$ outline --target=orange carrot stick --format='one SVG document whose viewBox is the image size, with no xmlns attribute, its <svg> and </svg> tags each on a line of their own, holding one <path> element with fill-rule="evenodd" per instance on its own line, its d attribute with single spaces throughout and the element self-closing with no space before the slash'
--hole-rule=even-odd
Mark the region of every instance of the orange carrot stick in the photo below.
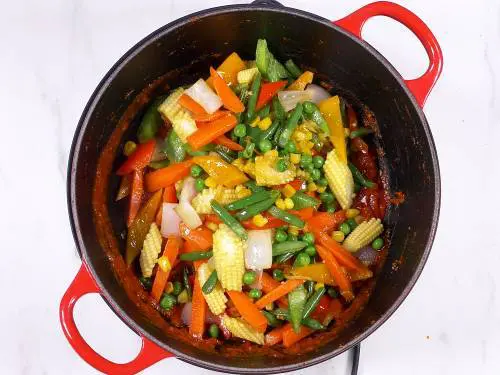
<svg viewBox="0 0 500 375">
<path fill-rule="evenodd" d="M 223 135 L 236 126 L 236 124 L 238 121 L 232 114 L 228 114 L 224 116 L 207 124 L 207 125 L 190 135 L 187 139 L 188 142 L 194 150 L 196 150 L 203 146 L 207 145 L 215 139 Z M 160 169 L 161 172 L 169 167 Z"/>
<path fill-rule="evenodd" d="M 205 299 L 197 276 L 196 275 L 194 282 L 194 286 L 192 300 L 192 308 L 191 323 L 189 327 L 189 331 L 192 336 L 197 339 L 202 339 L 204 331 L 205 323 L 205 319 L 207 311 L 207 307 Z"/>
<path fill-rule="evenodd" d="M 286 327 L 283 331 L 283 345 L 288 348 L 302 339 L 314 332 L 315 331 L 305 326 L 301 326 L 300 329 L 299 333 L 296 333 L 290 323 L 285 326 Z"/>
<path fill-rule="evenodd" d="M 326 232 L 321 232 L 318 239 L 319 243 L 329 250 L 340 264 L 350 269 L 360 271 L 366 271 L 366 267 L 355 257 L 349 252 L 345 249 L 336 241 L 325 233 Z"/>
<path fill-rule="evenodd" d="M 287 324 L 282 326 L 274 329 L 267 334 L 265 336 L 265 344 L 268 346 L 272 346 L 277 344 L 283 340 L 283 333 L 287 328 Z"/>
<path fill-rule="evenodd" d="M 273 290 L 277 288 L 281 285 L 277 280 L 273 279 L 270 275 L 265 272 L 262 272 L 261 281 L 261 287 L 264 293 L 269 293 Z M 288 302 L 286 298 L 282 297 L 278 300 L 278 304 L 282 307 L 286 307 L 288 306 Z"/>
<path fill-rule="evenodd" d="M 228 112 L 226 111 L 219 110 L 211 114 L 206 113 L 194 116 L 194 120 L 197 122 L 210 122 L 220 118 L 228 114 Z"/>
<path fill-rule="evenodd" d="M 245 107 L 241 101 L 238 97 L 229 87 L 224 80 L 216 71 L 213 67 L 210 67 L 210 73 L 213 83 L 215 89 L 218 95 L 221 99 L 224 107 L 235 113 L 240 113 L 244 111 Z"/>
<path fill-rule="evenodd" d="M 175 164 L 169 166 L 149 173 L 145 175 L 146 188 L 148 192 L 153 192 L 160 189 L 160 188 L 175 184 L 179 180 L 189 175 L 192 164 L 192 160 L 188 160 L 183 162 Z"/>
<path fill-rule="evenodd" d="M 245 320 L 253 327 L 259 332 L 265 332 L 267 325 L 267 319 L 250 299 L 247 295 L 242 292 L 234 291 L 229 291 L 227 292 L 230 297 L 236 308 L 243 318 Z"/>
<path fill-rule="evenodd" d="M 305 282 L 305 280 L 297 279 L 291 279 L 293 280 L 288 280 L 284 283 L 279 285 L 279 286 L 268 293 L 258 300 L 255 305 L 260 309 L 286 295 L 297 287 Z"/>
<path fill-rule="evenodd" d="M 222 135 L 214 140 L 214 143 L 217 144 L 222 145 L 233 151 L 241 151 L 245 149 L 239 144 L 230 139 L 224 135 Z"/>
<path fill-rule="evenodd" d="M 329 213 L 325 212 L 319 213 L 308 219 L 307 222 L 309 230 L 318 233 L 322 231 L 324 232 L 328 232 L 332 230 L 337 229 L 337 226 L 346 219 L 345 211 L 344 210 L 338 211 L 334 213 Z"/>
<path fill-rule="evenodd" d="M 181 237 L 188 242 L 198 250 L 195 251 L 200 251 L 207 250 L 212 247 L 213 241 L 213 232 L 209 229 L 203 226 L 199 227 L 195 229 L 191 229 L 182 222 L 179 227 L 180 231 Z"/>
<path fill-rule="evenodd" d="M 353 300 L 354 296 L 351 283 L 347 275 L 344 271 L 340 266 L 335 258 L 332 253 L 327 250 L 327 249 L 320 245 L 316 245 L 316 248 L 320 256 L 324 261 L 328 268 L 328 269 L 339 287 L 341 295 L 349 302 Z"/>
<path fill-rule="evenodd" d="M 141 206 L 144 189 L 143 182 L 143 170 L 132 171 L 133 174 L 131 188 L 130 199 L 129 212 L 127 220 L 127 227 L 130 227 L 134 220 Z"/>
<path fill-rule="evenodd" d="M 152 297 L 158 302 L 159 302 L 169 278 L 170 270 L 165 272 L 159 267 L 158 267 L 153 284 L 151 292 Z M 178 255 L 181 244 L 180 238 L 173 236 L 169 236 L 166 243 L 163 254 L 168 260 L 171 266 L 173 267 Z"/>
<path fill-rule="evenodd" d="M 195 115 L 203 115 L 207 114 L 207 113 L 202 106 L 189 96 L 185 94 L 183 94 L 179 99 L 178 103 L 183 107 L 191 112 Z"/>
</svg>

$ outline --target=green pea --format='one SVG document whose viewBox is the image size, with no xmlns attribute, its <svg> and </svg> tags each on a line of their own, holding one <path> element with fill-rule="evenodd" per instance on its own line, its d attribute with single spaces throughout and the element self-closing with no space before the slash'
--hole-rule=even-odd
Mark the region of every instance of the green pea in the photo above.
<svg viewBox="0 0 500 375">
<path fill-rule="evenodd" d="M 259 142 L 259 148 L 262 153 L 265 153 L 271 150 L 272 149 L 272 145 L 271 141 L 267 139 L 264 139 Z"/>
<path fill-rule="evenodd" d="M 310 264 L 310 258 L 308 254 L 304 252 L 302 252 L 298 254 L 294 263 L 294 266 L 298 267 L 302 267 L 307 265 Z"/>
<path fill-rule="evenodd" d="M 358 225 L 356 221 L 355 222 L 354 218 L 351 218 L 346 221 L 349 226 L 352 229 L 350 230 L 354 230 Z"/>
<path fill-rule="evenodd" d="M 219 326 L 218 328 L 217 324 L 211 324 L 209 328 L 209 333 L 210 337 L 215 338 L 217 338 L 219 335 Z"/>
<path fill-rule="evenodd" d="M 278 269 L 274 269 L 273 272 L 273 278 L 278 281 L 282 281 L 284 278 L 284 274 L 282 270 Z"/>
<path fill-rule="evenodd" d="M 257 289 L 251 289 L 248 294 L 250 298 L 255 299 L 259 299 L 262 295 L 262 294 L 261 290 Z"/>
<path fill-rule="evenodd" d="M 248 271 L 244 273 L 243 278 L 243 283 L 247 285 L 249 285 L 255 282 L 256 278 L 256 276 L 255 272 L 251 271 Z"/>
<path fill-rule="evenodd" d="M 313 233 L 307 232 L 302 237 L 302 241 L 307 242 L 309 244 L 314 244 L 315 238 Z"/>
<path fill-rule="evenodd" d="M 311 257 L 314 257 L 316 254 L 316 248 L 314 246 L 310 245 L 311 246 L 306 247 L 304 251 L 305 253 Z"/>
<path fill-rule="evenodd" d="M 286 151 L 288 151 L 290 153 L 295 153 L 297 150 L 295 143 L 291 140 L 290 141 L 289 140 L 285 146 Z"/>
<path fill-rule="evenodd" d="M 233 131 L 235 135 L 235 136 L 240 137 L 240 138 L 245 136 L 246 134 L 246 126 L 243 124 L 237 124 Z"/>
<path fill-rule="evenodd" d="M 307 164 L 304 168 L 307 172 L 311 173 L 316 170 L 314 167 L 315 166 L 311 163 L 309 164 Z"/>
<path fill-rule="evenodd" d="M 195 188 L 197 192 L 201 192 L 205 187 L 205 183 L 203 179 L 199 178 L 198 177 L 195 181 Z"/>
<path fill-rule="evenodd" d="M 178 296 L 182 291 L 183 288 L 181 282 L 177 281 L 176 280 L 173 284 L 173 289 L 172 293 L 174 296 Z"/>
<path fill-rule="evenodd" d="M 277 229 L 275 235 L 275 240 L 278 242 L 283 242 L 287 240 L 287 235 L 286 233 L 283 229 L 279 228 L 281 229 Z"/>
<path fill-rule="evenodd" d="M 321 173 L 319 169 L 313 169 L 310 173 L 310 177 L 315 181 L 319 179 L 321 177 Z"/>
<path fill-rule="evenodd" d="M 177 301 L 175 297 L 169 294 L 164 294 L 163 297 L 160 302 L 160 306 L 164 309 L 166 310 L 170 310 L 175 305 Z"/>
<path fill-rule="evenodd" d="M 312 156 L 308 154 L 302 154 L 301 157 L 300 165 L 303 167 L 304 167 L 311 164 L 312 162 Z"/>
<path fill-rule="evenodd" d="M 380 250 L 383 247 L 384 243 L 383 239 L 379 237 L 372 242 L 372 248 L 376 250 Z"/>
<path fill-rule="evenodd" d="M 351 229 L 348 223 L 346 221 L 339 226 L 339 230 L 343 232 L 346 236 L 347 235 L 351 232 Z"/>
<path fill-rule="evenodd" d="M 327 204 L 330 203 L 332 203 L 334 201 L 334 197 L 332 193 L 326 192 L 324 192 L 319 195 L 321 201 Z"/>
<path fill-rule="evenodd" d="M 325 177 L 320 177 L 322 178 L 319 178 L 316 182 L 317 185 L 323 187 L 324 187 L 328 186 L 328 182 Z"/>
<path fill-rule="evenodd" d="M 288 166 L 288 164 L 286 160 L 284 159 L 279 159 L 276 165 L 276 168 L 278 172 L 285 172 L 287 170 Z"/>
<path fill-rule="evenodd" d="M 203 171 L 203 170 L 200 166 L 196 165 L 195 165 L 191 167 L 191 172 L 190 172 L 192 177 L 199 177 Z"/>
<path fill-rule="evenodd" d="M 312 162 L 316 169 L 317 168 L 322 168 L 324 164 L 325 161 L 324 158 L 318 155 L 316 156 L 314 156 Z"/>
</svg>

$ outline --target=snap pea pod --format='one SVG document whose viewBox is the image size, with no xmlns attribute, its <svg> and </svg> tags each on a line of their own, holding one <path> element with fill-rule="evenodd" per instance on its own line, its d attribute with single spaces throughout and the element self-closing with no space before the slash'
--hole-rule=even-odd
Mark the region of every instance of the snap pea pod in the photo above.
<svg viewBox="0 0 500 375">
<path fill-rule="evenodd" d="M 272 327 L 279 327 L 281 324 L 280 320 L 274 315 L 268 311 L 262 310 L 262 314 L 266 317 L 267 320 L 269 325 Z"/>
<path fill-rule="evenodd" d="M 305 326 L 314 330 L 319 330 L 326 329 L 324 328 L 326 327 L 316 320 L 311 318 L 306 318 L 302 320 L 301 324 Z"/>
<path fill-rule="evenodd" d="M 246 83 L 239 83 L 233 87 L 233 91 L 234 91 L 236 95 L 241 95 L 241 94 L 243 90 L 248 88 L 248 84 Z"/>
<path fill-rule="evenodd" d="M 298 210 L 309 207 L 314 207 L 318 206 L 321 202 L 317 199 L 308 195 L 303 192 L 298 191 L 291 198 L 294 203 L 294 209 Z"/>
<path fill-rule="evenodd" d="M 137 134 L 139 143 L 143 143 L 155 137 L 158 130 L 163 122 L 160 114 L 157 109 L 160 104 L 162 103 L 166 96 L 162 96 L 153 101 L 153 102 L 146 111 L 143 117 L 139 126 Z"/>
<path fill-rule="evenodd" d="M 246 181 L 245 186 L 248 188 L 254 193 L 264 191 L 266 190 L 265 187 L 256 185 L 258 184 L 255 182 L 257 181 L 251 180 L 247 182 Z"/>
<path fill-rule="evenodd" d="M 255 109 L 260 89 L 261 83 L 261 74 L 257 73 L 252 84 L 251 89 L 251 95 L 248 101 L 247 110 L 247 119 L 250 121 L 254 118 L 255 114 Z"/>
<path fill-rule="evenodd" d="M 188 296 L 190 300 L 192 296 L 192 289 L 189 280 L 189 275 L 187 267 L 184 267 L 183 272 L 183 282 Z"/>
<path fill-rule="evenodd" d="M 218 280 L 217 273 L 215 269 L 210 275 L 209 277 L 203 285 L 202 288 L 202 290 L 204 294 L 208 294 L 212 292 L 216 285 Z"/>
<path fill-rule="evenodd" d="M 283 132 L 284 126 L 282 122 L 280 122 L 280 125 L 276 130 L 272 140 L 273 144 L 277 145 L 282 132 Z"/>
<path fill-rule="evenodd" d="M 177 163 L 183 161 L 186 155 L 186 150 L 185 146 L 175 131 L 171 130 L 167 136 L 165 141 L 165 145 L 163 149 L 167 156 L 169 160 L 173 163 Z"/>
<path fill-rule="evenodd" d="M 349 162 L 348 166 L 352 173 L 355 181 L 359 183 L 359 184 L 368 188 L 372 188 L 376 185 L 374 183 L 365 177 L 356 167 L 353 163 Z"/>
<path fill-rule="evenodd" d="M 293 253 L 288 252 L 290 253 L 285 253 L 276 257 L 274 262 L 279 264 L 283 264 L 284 263 L 290 259 L 296 254 L 292 252 Z"/>
<path fill-rule="evenodd" d="M 329 135 L 330 134 L 330 130 L 328 124 L 324 118 L 323 117 L 320 110 L 319 109 L 313 102 L 307 101 L 303 103 L 304 109 L 305 118 L 314 121 L 322 131 Z"/>
<path fill-rule="evenodd" d="M 303 315 L 303 319 L 305 319 L 309 317 L 309 316 L 315 309 L 319 303 L 320 300 L 326 291 L 326 287 L 321 287 L 316 290 L 309 298 L 306 303 L 304 307 Z"/>
<path fill-rule="evenodd" d="M 256 65 L 258 69 L 261 74 L 267 74 L 270 61 L 270 54 L 268 50 L 267 43 L 268 42 L 264 39 L 260 39 L 257 41 L 256 52 Z"/>
<path fill-rule="evenodd" d="M 236 158 L 236 153 L 232 151 L 226 147 L 222 145 L 216 145 L 214 151 L 225 161 L 229 163 L 232 163 Z"/>
<path fill-rule="evenodd" d="M 260 213 L 269 209 L 274 203 L 278 197 L 280 193 L 277 191 L 272 191 L 270 194 L 270 198 L 256 203 L 240 211 L 234 215 L 239 221 L 243 221 L 252 217 Z"/>
<path fill-rule="evenodd" d="M 276 95 L 273 99 L 273 109 L 274 117 L 281 121 L 282 121 L 285 119 L 286 115 L 285 110 L 281 104 L 280 101 Z"/>
<path fill-rule="evenodd" d="M 308 243 L 304 241 L 283 241 L 285 242 L 277 243 L 273 244 L 272 249 L 272 255 L 275 256 L 281 255 L 289 253 L 294 253 L 298 252 L 308 246 Z"/>
<path fill-rule="evenodd" d="M 167 159 L 160 161 L 150 162 L 148 166 L 153 169 L 160 169 L 166 167 L 170 164 L 170 161 Z"/>
<path fill-rule="evenodd" d="M 277 218 L 297 227 L 301 229 L 305 226 L 305 222 L 297 216 L 288 212 L 282 210 L 276 207 L 277 206 L 272 206 L 268 211 L 271 215 Z"/>
<path fill-rule="evenodd" d="M 368 135 L 373 133 L 373 130 L 369 128 L 363 127 L 361 127 L 351 132 L 349 136 L 352 139 L 359 137 L 364 137 L 362 136 Z"/>
<path fill-rule="evenodd" d="M 261 129 L 258 127 L 252 127 L 248 125 L 246 127 L 246 131 L 247 137 L 243 137 L 241 142 L 239 143 L 243 146 L 246 146 L 249 139 L 250 141 L 254 143 L 258 143 L 261 138 L 263 133 Z"/>
<path fill-rule="evenodd" d="M 239 237 L 246 240 L 249 237 L 246 231 L 240 223 L 221 205 L 217 201 L 213 200 L 211 202 L 211 206 L 213 210 L 222 221 Z"/>
<path fill-rule="evenodd" d="M 300 285 L 288 294 L 289 314 L 289 318 L 293 328 L 296 333 L 300 332 L 300 328 L 303 314 L 303 312 L 307 297 L 307 293 L 303 285 Z"/>
<path fill-rule="evenodd" d="M 260 119 L 263 119 L 269 116 L 271 107 L 270 104 L 266 104 L 262 109 L 261 108 L 257 114 L 258 117 L 260 117 Z"/>
<path fill-rule="evenodd" d="M 270 57 L 270 59 L 268 68 L 267 73 L 267 77 L 270 82 L 276 82 L 282 79 L 288 78 L 289 77 L 289 73 L 286 69 L 272 54 L 273 53 L 269 53 Z"/>
<path fill-rule="evenodd" d="M 247 142 L 247 143 L 244 150 L 239 153 L 239 157 L 246 158 L 244 159 L 249 159 L 252 157 L 255 150 L 255 143 L 253 142 Z"/>
<path fill-rule="evenodd" d="M 280 121 L 276 119 L 267 130 L 264 131 L 261 136 L 259 142 L 263 140 L 267 140 L 272 141 L 273 136 L 275 132 L 279 127 L 280 125 Z"/>
<path fill-rule="evenodd" d="M 293 78 L 298 78 L 302 73 L 301 69 L 294 63 L 292 59 L 290 59 L 285 62 L 285 66 L 286 68 Z"/>
<path fill-rule="evenodd" d="M 287 143 L 290 139 L 292 135 L 298 124 L 298 122 L 302 115 L 303 107 L 302 103 L 297 103 L 296 107 L 295 107 L 287 121 L 281 133 L 279 138 L 278 143 L 280 147 L 284 148 Z"/>
<path fill-rule="evenodd" d="M 180 255 L 180 260 L 185 261 L 195 261 L 199 260 L 208 259 L 212 257 L 214 252 L 210 251 L 199 251 L 201 252 L 196 252 L 184 253 Z"/>
<path fill-rule="evenodd" d="M 257 192 L 247 197 L 240 199 L 229 204 L 225 207 L 230 211 L 242 209 L 247 207 L 258 202 L 262 201 L 271 197 L 271 193 L 268 191 L 264 190 L 264 191 Z"/>
</svg>

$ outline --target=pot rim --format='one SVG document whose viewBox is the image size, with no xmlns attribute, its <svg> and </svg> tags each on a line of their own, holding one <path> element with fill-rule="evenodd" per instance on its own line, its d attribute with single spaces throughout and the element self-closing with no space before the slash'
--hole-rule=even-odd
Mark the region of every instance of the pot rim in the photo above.
<svg viewBox="0 0 500 375">
<path fill-rule="evenodd" d="M 278 8 L 271 5 L 230 5 L 210 8 L 193 13 L 177 19 L 155 30 L 131 47 L 108 71 L 99 83 L 86 104 L 75 130 L 68 161 L 67 188 L 67 200 L 69 217 L 73 235 L 79 254 L 100 290 L 100 294 L 116 315 L 137 334 L 145 337 L 166 350 L 174 354 L 177 358 L 193 365 L 216 371 L 221 371 L 229 373 L 264 373 L 276 373 L 297 370 L 315 365 L 342 354 L 369 336 L 391 317 L 406 298 L 416 283 L 427 261 L 435 236 L 438 224 L 441 199 L 441 184 L 439 163 L 434 140 L 429 126 L 422 109 L 411 92 L 406 85 L 401 75 L 387 59 L 373 47 L 363 40 L 358 38 L 326 18 L 304 11 L 283 6 Z M 78 166 L 76 155 L 80 153 L 81 141 L 91 115 L 100 99 L 121 68 L 145 48 L 148 44 L 153 43 L 162 36 L 194 20 L 211 16 L 236 12 L 262 11 L 262 10 L 304 18 L 321 24 L 349 38 L 363 48 L 385 66 L 409 98 L 417 112 L 427 140 L 429 145 L 434 173 L 434 189 L 435 199 L 431 225 L 429 234 L 422 257 L 407 285 L 401 294 L 385 313 L 375 322 L 359 335 L 351 339 L 349 343 L 330 352 L 301 363 L 261 369 L 219 365 L 193 357 L 173 348 L 161 341 L 144 329 L 123 310 L 117 304 L 103 285 L 88 256 L 81 233 L 77 213 L 74 177 Z"/>
</svg>

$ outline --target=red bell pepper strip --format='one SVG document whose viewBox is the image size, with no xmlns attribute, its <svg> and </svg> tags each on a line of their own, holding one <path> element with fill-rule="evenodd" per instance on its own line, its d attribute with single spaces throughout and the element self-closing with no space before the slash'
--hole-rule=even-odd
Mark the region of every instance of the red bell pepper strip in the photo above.
<svg viewBox="0 0 500 375">
<path fill-rule="evenodd" d="M 275 82 L 263 83 L 260 90 L 256 105 L 256 110 L 259 110 L 267 104 L 277 93 L 279 91 L 285 87 L 288 81 L 279 81 Z"/>
<path fill-rule="evenodd" d="M 151 160 L 153 154 L 155 149 L 156 140 L 151 140 L 147 142 L 139 145 L 138 144 L 137 148 L 128 158 L 121 166 L 117 171 L 116 174 L 121 176 L 126 175 L 130 173 L 135 170 L 140 170 L 147 166 Z"/>
<path fill-rule="evenodd" d="M 128 218 L 127 219 L 127 227 L 130 227 L 134 220 L 141 206 L 144 189 L 143 182 L 143 170 L 137 170 L 133 172 L 133 177 L 131 187 L 130 201 Z"/>
</svg>

